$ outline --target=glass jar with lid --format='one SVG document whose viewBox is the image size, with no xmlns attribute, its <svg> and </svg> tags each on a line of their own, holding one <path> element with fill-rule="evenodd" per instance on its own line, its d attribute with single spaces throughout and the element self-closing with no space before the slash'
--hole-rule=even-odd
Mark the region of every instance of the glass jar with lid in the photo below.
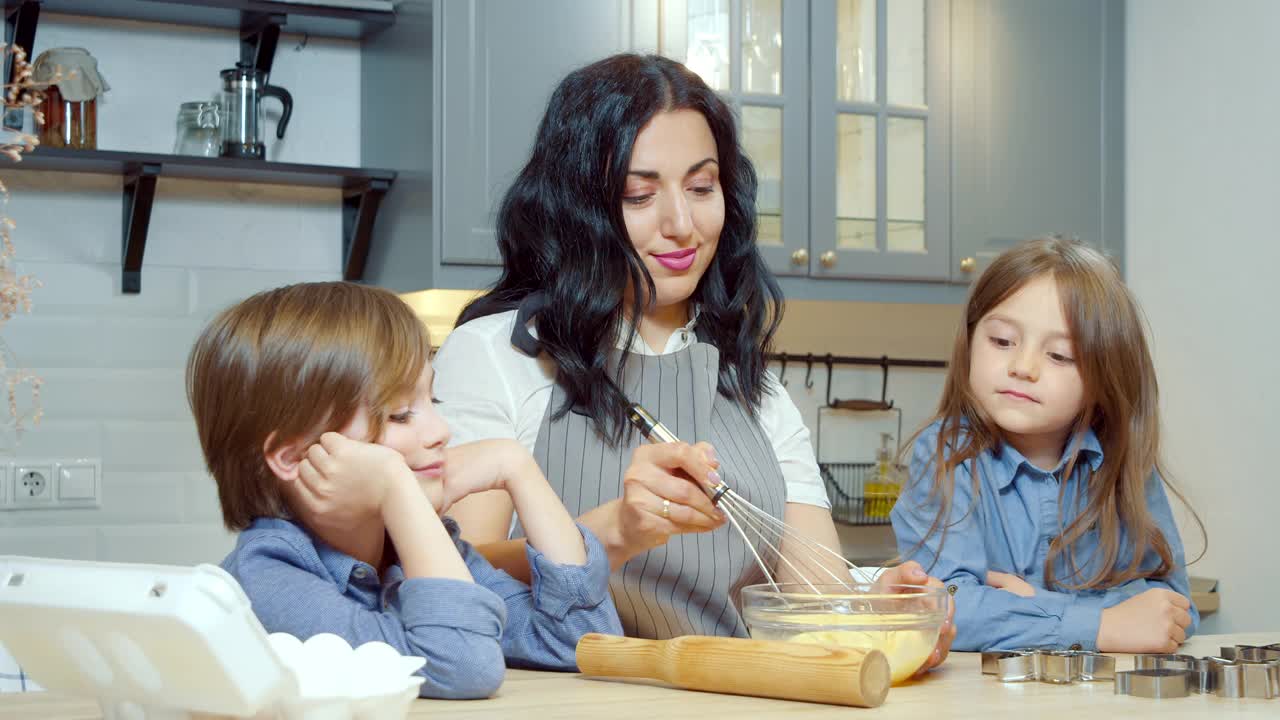
<svg viewBox="0 0 1280 720">
<path fill-rule="evenodd" d="M 96 149 L 97 118 L 96 113 L 97 98 L 110 88 L 99 71 L 96 59 L 85 49 L 72 47 L 50 48 L 39 55 L 33 66 L 33 81 L 46 84 L 40 109 L 45 119 L 38 132 L 42 145 L 63 148 Z"/>
</svg>

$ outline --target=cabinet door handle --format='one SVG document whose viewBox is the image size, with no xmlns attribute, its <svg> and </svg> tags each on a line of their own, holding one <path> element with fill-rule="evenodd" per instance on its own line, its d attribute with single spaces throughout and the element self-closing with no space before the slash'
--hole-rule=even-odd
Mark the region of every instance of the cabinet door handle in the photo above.
<svg viewBox="0 0 1280 720">
<path fill-rule="evenodd" d="M 791 262 L 793 265 L 800 266 L 807 264 L 809 259 L 809 254 L 807 249 L 802 248 L 794 251 L 791 255 Z"/>
<path fill-rule="evenodd" d="M 836 267 L 837 262 L 837 254 L 832 250 L 827 250 L 820 257 L 820 261 L 823 267 L 828 269 Z"/>
<path fill-rule="evenodd" d="M 976 259 L 972 257 L 966 257 L 960 261 L 960 270 L 965 273 L 972 273 L 976 267 Z"/>
</svg>

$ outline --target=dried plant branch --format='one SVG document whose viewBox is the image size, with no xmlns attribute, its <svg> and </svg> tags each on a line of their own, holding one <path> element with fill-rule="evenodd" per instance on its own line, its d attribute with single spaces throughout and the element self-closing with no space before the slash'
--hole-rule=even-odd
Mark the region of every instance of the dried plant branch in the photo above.
<svg viewBox="0 0 1280 720">
<path fill-rule="evenodd" d="M 30 313 L 32 306 L 31 292 L 40 287 L 39 281 L 29 275 L 18 276 L 13 267 L 16 250 L 12 240 L 12 232 L 16 227 L 15 222 L 4 213 L 3 208 L 7 208 L 10 197 L 7 187 L 0 181 L 0 329 L 17 313 Z M 40 400 L 41 378 L 24 369 L 10 366 L 6 352 L 0 352 L 0 377 L 4 378 L 9 414 L 8 422 L 16 435 L 20 436 L 24 421 L 29 418 L 33 425 L 38 424 L 42 415 Z M 3 85 L 3 118 L 8 118 L 11 113 L 39 107 L 44 100 L 44 90 L 48 85 L 61 79 L 61 73 L 56 73 L 52 81 L 40 83 L 33 81 L 34 70 L 23 48 L 11 45 L 0 45 L 0 58 L 11 58 L 13 70 L 10 81 Z M 35 135 L 21 132 L 6 132 L 0 143 L 0 154 L 15 162 L 22 161 L 22 153 L 33 151 L 40 141 Z M 31 393 L 31 409 L 25 413 L 19 405 L 19 389 L 28 385 Z M 43 125 L 44 114 L 37 109 L 32 112 L 37 125 Z M 5 347 L 0 339 L 0 348 Z"/>
</svg>

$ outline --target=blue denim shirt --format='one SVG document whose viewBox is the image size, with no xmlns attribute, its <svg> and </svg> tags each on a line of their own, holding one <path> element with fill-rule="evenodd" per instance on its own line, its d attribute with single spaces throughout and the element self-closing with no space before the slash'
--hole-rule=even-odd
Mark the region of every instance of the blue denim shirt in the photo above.
<svg viewBox="0 0 1280 720">
<path fill-rule="evenodd" d="M 576 671 L 576 642 L 588 631 L 622 635 L 621 625 L 608 588 L 610 569 L 605 551 L 593 533 L 580 526 L 588 560 L 581 566 L 554 564 L 530 545 L 527 552 L 532 573 L 532 588 L 495 568 L 458 535 L 458 525 L 448 518 L 443 521 L 475 583 L 443 578 L 406 578 L 400 565 L 391 565 L 381 577 L 374 567 L 336 550 L 290 520 L 261 517 L 240 534 L 235 548 L 221 565 L 241 584 L 267 632 L 285 632 L 303 639 L 325 632 L 341 636 L 355 648 L 368 641 L 383 641 L 404 655 L 424 657 L 427 662 L 419 672 L 425 679 L 419 692 L 422 697 L 462 699 L 490 696 L 500 687 L 505 674 L 504 659 L 515 667 Z"/>
<path fill-rule="evenodd" d="M 1104 463 L 1103 450 L 1092 430 L 1079 437 L 1079 458 L 1071 475 L 1059 488 L 1071 448 L 1050 473 L 1037 468 L 1010 445 L 984 453 L 956 468 L 954 501 L 945 524 L 945 542 L 940 530 L 921 545 L 939 510 L 939 501 L 929 497 L 933 479 L 935 447 L 941 422 L 936 422 L 919 437 L 913 449 L 909 483 L 890 514 L 902 559 L 914 559 L 949 586 L 954 586 L 956 638 L 952 648 L 961 651 L 1039 647 L 1095 649 L 1102 610 L 1152 588 L 1169 589 L 1191 598 L 1184 553 L 1163 484 L 1154 470 L 1146 485 L 1147 508 L 1173 551 L 1173 571 L 1161 579 L 1138 579 L 1105 590 L 1055 591 L 1045 590 L 1044 566 L 1051 542 L 1082 509 L 1088 477 Z M 984 584 L 988 570 L 1018 575 L 1035 588 L 1035 596 L 1027 599 Z M 1096 530 L 1086 533 L 1076 544 L 1074 557 L 1083 579 L 1091 575 L 1098 559 L 1099 539 Z M 1126 533 L 1122 531 L 1118 565 L 1127 567 L 1134 551 Z M 1140 565 L 1144 570 L 1159 567 L 1159 556 L 1150 548 Z M 972 472 L 976 462 L 980 484 L 976 506 L 973 497 Z M 1193 604 L 1188 637 L 1198 628 L 1199 615 Z M 1055 578 L 1062 583 L 1067 572 L 1064 562 L 1055 568 Z M 1060 517 L 1060 503 L 1068 509 Z"/>
</svg>

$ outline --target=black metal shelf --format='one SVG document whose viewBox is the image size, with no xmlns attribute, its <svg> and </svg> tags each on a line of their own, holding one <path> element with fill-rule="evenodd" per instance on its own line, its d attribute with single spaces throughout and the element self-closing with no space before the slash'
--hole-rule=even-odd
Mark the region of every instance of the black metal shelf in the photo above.
<svg viewBox="0 0 1280 720">
<path fill-rule="evenodd" d="M 36 58 L 35 38 L 41 12 L 74 14 L 108 18 L 120 18 L 188 25 L 232 28 L 240 30 L 240 61 L 270 74 L 279 37 L 282 31 L 343 38 L 362 39 L 393 25 L 395 21 L 394 9 L 374 0 L 363 0 L 383 9 L 364 9 L 309 2 L 284 2 L 277 0 L 4 0 L 7 40 L 24 49 L 31 60 Z M 12 82 L 12 62 L 4 76 Z"/>
<path fill-rule="evenodd" d="M 384 10 L 335 7 L 325 4 L 283 2 L 272 0 L 39 0 L 42 12 L 149 21 L 175 24 L 240 29 L 251 16 L 285 16 L 281 28 L 286 32 L 338 38 L 361 39 L 393 25 L 395 21 L 395 10 Z M 13 11 L 25 0 L 5 0 L 6 11 Z M 352 2 L 355 7 L 366 3 Z"/>
<path fill-rule="evenodd" d="M 161 176 L 212 181 L 336 188 L 343 190 L 343 258 L 345 279 L 358 281 L 362 277 L 376 215 L 382 198 L 395 180 L 396 173 L 390 170 L 269 162 L 251 159 L 202 157 L 100 150 L 81 150 L 41 147 L 24 155 L 22 163 L 11 165 L 12 169 L 119 175 L 124 178 L 122 214 L 122 290 L 132 295 L 140 292 L 141 270 L 156 182 Z"/>
</svg>

